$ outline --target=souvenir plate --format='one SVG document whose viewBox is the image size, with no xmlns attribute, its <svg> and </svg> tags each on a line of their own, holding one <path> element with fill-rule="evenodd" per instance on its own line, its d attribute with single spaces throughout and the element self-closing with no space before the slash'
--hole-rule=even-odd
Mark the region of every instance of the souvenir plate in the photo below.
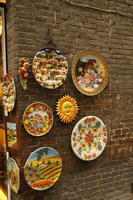
<svg viewBox="0 0 133 200">
<path fill-rule="evenodd" d="M 67 76 L 68 70 L 68 64 L 65 57 L 62 54 L 59 50 L 53 47 L 47 47 L 37 52 L 33 60 L 32 70 L 35 78 L 38 83 L 43 87 L 50 89 L 54 89 L 57 88 L 62 85 L 65 80 Z"/>
<path fill-rule="evenodd" d="M 7 133 L 7 140 L 8 144 L 7 142 L 8 147 L 11 147 L 17 143 L 17 127 L 16 123 L 8 122 L 6 123 Z"/>
<path fill-rule="evenodd" d="M 20 185 L 20 177 L 19 170 L 18 166 L 16 162 L 13 158 L 9 157 L 7 161 L 7 172 L 9 184 L 12 190 L 16 193 L 18 193 L 18 192 Z"/>
<path fill-rule="evenodd" d="M 25 164 L 24 168 L 24 172 L 25 178 L 27 182 L 30 187 L 36 190 L 45 190 L 49 188 L 54 185 L 57 180 L 58 180 L 61 173 L 62 167 L 62 160 L 59 154 L 55 149 L 48 147 L 42 147 L 38 149 L 31 153 L 28 159 Z"/>
<path fill-rule="evenodd" d="M 101 154 L 104 149 L 106 145 L 107 139 L 107 132 L 106 128 L 104 124 L 98 117 L 92 116 L 88 116 L 83 118 L 77 123 L 72 132 L 71 141 L 72 148 L 74 152 L 80 159 L 88 161 L 96 158 Z"/>
<path fill-rule="evenodd" d="M 51 129 L 53 122 L 53 115 L 52 111 L 49 106 L 44 103 L 40 102 L 36 102 L 28 106 L 25 111 L 23 117 L 23 123 L 25 128 L 28 133 L 34 136 L 41 136 L 45 134 Z"/>
<path fill-rule="evenodd" d="M 94 51 L 83 51 L 77 56 L 72 65 L 72 77 L 75 87 L 82 93 L 89 96 L 97 95 L 99 93 L 104 89 L 107 83 L 108 79 L 108 70 L 105 62 L 102 56 Z"/>
<path fill-rule="evenodd" d="M 2 89 L 3 95 L 2 99 L 3 103 L 4 106 L 6 111 L 9 112 L 11 112 L 13 110 L 15 103 L 16 96 L 16 92 L 15 85 L 13 77 L 9 74 L 7 74 L 3 77 L 2 82 Z"/>
</svg>

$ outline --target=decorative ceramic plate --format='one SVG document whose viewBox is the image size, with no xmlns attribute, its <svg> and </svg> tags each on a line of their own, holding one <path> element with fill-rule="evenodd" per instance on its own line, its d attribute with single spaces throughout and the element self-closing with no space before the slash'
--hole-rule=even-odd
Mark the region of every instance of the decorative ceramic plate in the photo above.
<svg viewBox="0 0 133 200">
<path fill-rule="evenodd" d="M 97 95 L 99 93 L 104 89 L 107 83 L 108 79 L 108 70 L 105 62 L 102 56 L 94 51 L 83 51 L 77 56 L 72 65 L 72 77 L 75 87 L 82 93 L 89 96 Z"/>
<path fill-rule="evenodd" d="M 2 99 L 3 103 L 4 106 L 6 111 L 9 112 L 11 112 L 13 110 L 15 103 L 16 96 L 16 92 L 15 85 L 13 77 L 9 74 L 7 74 L 3 77 L 2 82 L 2 89 L 3 95 Z"/>
<path fill-rule="evenodd" d="M 20 177 L 19 170 L 18 166 L 16 162 L 13 158 L 9 157 L 7 161 L 7 172 L 9 184 L 12 190 L 16 193 L 18 193 L 18 192 L 20 185 Z"/>
<path fill-rule="evenodd" d="M 62 85 L 65 80 L 67 76 L 68 70 L 68 64 L 65 57 L 62 54 L 57 48 L 51 47 L 47 47 L 37 52 L 33 60 L 32 70 L 35 78 L 38 83 L 43 87 L 50 89 L 54 89 L 57 88 Z"/>
<path fill-rule="evenodd" d="M 44 103 L 40 102 L 35 102 L 27 107 L 24 113 L 23 118 L 23 123 L 25 128 L 28 133 L 34 136 L 41 136 L 45 134 L 51 129 L 53 122 L 53 115 L 52 111 L 49 106 Z"/>
<path fill-rule="evenodd" d="M 98 117 L 92 116 L 88 116 L 83 118 L 77 123 L 72 132 L 71 141 L 72 148 L 77 157 L 78 157 L 83 160 L 87 161 L 92 160 L 96 158 L 101 154 L 104 149 L 106 145 L 107 139 L 107 132 L 106 128 L 104 124 Z"/>
<path fill-rule="evenodd" d="M 17 128 L 16 123 L 11 122 L 7 122 L 6 124 L 7 132 L 7 143 L 8 147 L 11 147 L 17 143 Z"/>
<path fill-rule="evenodd" d="M 57 180 L 58 180 L 61 173 L 62 167 L 62 160 L 59 154 L 55 149 L 48 147 L 42 147 L 32 152 L 34 153 L 31 153 L 25 164 L 24 168 L 24 172 L 25 178 L 27 182 L 30 187 L 36 190 L 45 190 L 49 188 L 54 185 Z"/>
</svg>

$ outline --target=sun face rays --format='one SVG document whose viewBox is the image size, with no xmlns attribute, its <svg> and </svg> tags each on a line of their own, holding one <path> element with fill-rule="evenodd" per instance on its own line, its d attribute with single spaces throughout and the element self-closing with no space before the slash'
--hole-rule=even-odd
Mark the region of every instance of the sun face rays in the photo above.
<svg viewBox="0 0 133 200">
<path fill-rule="evenodd" d="M 79 109 L 77 103 L 77 101 L 75 99 L 68 95 L 65 95 L 65 96 L 58 100 L 57 103 L 56 109 L 57 113 L 59 116 L 62 122 L 63 121 L 65 123 L 69 123 L 73 120 L 74 120 L 77 114 Z"/>
</svg>

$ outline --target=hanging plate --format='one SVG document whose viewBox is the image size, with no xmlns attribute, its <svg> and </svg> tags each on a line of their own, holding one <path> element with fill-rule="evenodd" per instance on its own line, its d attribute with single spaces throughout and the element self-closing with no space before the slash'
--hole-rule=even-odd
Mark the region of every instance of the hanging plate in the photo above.
<svg viewBox="0 0 133 200">
<path fill-rule="evenodd" d="M 10 74 L 6 74 L 2 79 L 2 94 L 3 92 L 2 100 L 5 110 L 5 111 L 10 112 L 13 110 L 15 104 L 16 94 L 15 83 L 13 78 Z"/>
<path fill-rule="evenodd" d="M 105 62 L 102 56 L 94 51 L 83 51 L 77 56 L 72 65 L 72 77 L 75 87 L 82 93 L 89 96 L 97 95 L 99 93 L 104 89 L 107 83 L 108 79 L 108 70 Z"/>
<path fill-rule="evenodd" d="M 31 188 L 37 190 L 45 190 L 53 186 L 59 178 L 60 174 L 61 176 L 62 164 L 62 160 L 59 154 L 55 149 L 48 147 L 42 147 L 38 149 L 31 153 L 25 164 L 24 169 L 24 173 L 26 181 Z"/>
<path fill-rule="evenodd" d="M 19 170 L 18 166 L 16 162 L 13 158 L 9 157 L 7 161 L 7 171 L 8 181 L 11 188 L 15 193 L 19 193 L 18 192 L 20 185 L 20 177 Z"/>
<path fill-rule="evenodd" d="M 33 60 L 32 70 L 35 78 L 38 83 L 43 87 L 50 89 L 55 89 L 62 85 L 65 80 L 67 76 L 68 70 L 68 64 L 65 57 L 64 56 L 57 48 L 51 47 L 47 47 L 37 52 Z"/>
<path fill-rule="evenodd" d="M 34 136 L 40 136 L 44 135 L 51 129 L 53 122 L 53 115 L 52 111 L 48 105 L 44 103 L 40 102 L 35 102 L 27 107 L 23 115 L 23 123 L 25 128 L 28 133 Z"/>
<path fill-rule="evenodd" d="M 72 132 L 71 139 L 71 145 L 73 150 L 77 157 L 78 157 L 81 159 L 86 161 L 93 160 L 99 156 L 105 148 L 107 140 L 107 132 L 106 128 L 104 124 L 98 117 L 92 116 L 88 116 L 83 118 L 77 123 Z"/>
<path fill-rule="evenodd" d="M 6 126 L 7 138 L 7 143 L 8 147 L 13 147 L 16 143 L 17 145 L 17 127 L 16 123 L 12 122 L 6 122 Z"/>
</svg>

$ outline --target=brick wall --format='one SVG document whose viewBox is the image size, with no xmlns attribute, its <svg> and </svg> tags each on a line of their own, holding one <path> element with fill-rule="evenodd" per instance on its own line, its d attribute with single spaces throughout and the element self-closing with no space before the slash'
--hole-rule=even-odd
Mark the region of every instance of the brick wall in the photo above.
<svg viewBox="0 0 133 200">
<path fill-rule="evenodd" d="M 49 133 L 44 136 L 38 138 L 30 136 L 21 125 L 22 149 L 22 162 L 19 164 L 21 169 L 21 187 L 18 195 L 12 194 L 12 200 L 34 200 L 38 199 L 43 200 L 102 200 L 133 200 L 133 195 L 130 191 L 130 183 L 133 183 L 133 108 L 132 104 L 133 94 L 133 32 L 133 2 L 129 0 L 95 0 L 89 1 L 73 0 L 69 1 L 65 0 L 58 0 L 54 1 L 50 0 L 27 0 L 10 0 L 7 5 L 7 30 L 8 62 L 9 70 L 13 75 L 16 81 L 17 93 L 17 102 L 14 110 L 10 115 L 18 116 L 22 119 L 23 112 L 28 105 L 36 101 L 42 101 L 48 104 L 54 111 L 56 100 L 62 95 L 69 94 L 77 99 L 79 104 L 80 109 L 79 114 L 75 121 L 70 124 L 66 125 L 59 122 L 55 113 L 54 114 L 54 124 Z M 53 40 L 57 47 L 61 49 L 69 62 L 69 74 L 67 80 L 60 88 L 52 91 L 44 88 L 37 84 L 33 77 L 32 73 L 30 73 L 29 88 L 26 92 L 22 90 L 17 74 L 19 57 L 27 57 L 32 61 L 36 51 L 44 47 L 48 41 L 48 28 L 50 28 Z M 95 50 L 103 55 L 109 67 L 109 80 L 107 85 L 103 92 L 96 96 L 89 97 L 79 93 L 73 84 L 70 72 L 71 68 L 71 64 L 77 54 L 83 50 Z M 32 151 L 41 146 L 49 146 L 54 148 L 61 154 L 63 161 L 63 169 L 62 174 L 58 182 L 49 191 L 38 192 L 31 189 L 24 180 L 23 173 L 23 166 L 27 158 Z M 108 134 L 108 140 L 106 148 L 100 157 L 93 161 L 89 162 L 84 162 L 78 159 L 72 152 L 70 144 L 70 138 L 73 127 L 79 119 L 88 115 L 95 115 L 102 119 L 107 126 Z M 113 10 L 114 12 L 106 12 L 103 10 Z"/>
</svg>

